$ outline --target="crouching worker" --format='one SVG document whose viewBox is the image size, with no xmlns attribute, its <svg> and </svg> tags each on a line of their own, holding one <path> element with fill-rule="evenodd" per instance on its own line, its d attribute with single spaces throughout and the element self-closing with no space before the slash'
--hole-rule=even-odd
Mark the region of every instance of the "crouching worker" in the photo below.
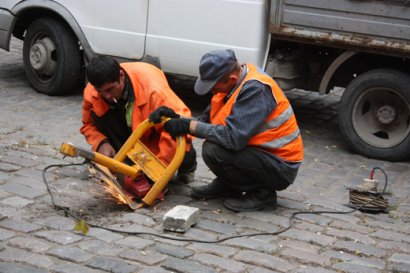
<svg viewBox="0 0 410 273">
<path fill-rule="evenodd" d="M 274 80 L 257 67 L 251 64 L 240 65 L 237 60 L 232 50 L 218 50 L 207 53 L 202 57 L 199 68 L 200 76 L 195 85 L 195 92 L 200 95 L 212 92 L 213 96 L 210 104 L 198 119 L 173 118 L 163 126 L 173 137 L 188 133 L 199 138 L 205 139 L 202 150 L 203 161 L 217 177 L 208 185 L 191 188 L 194 197 L 205 199 L 224 197 L 229 198 L 222 203 L 227 208 L 233 211 L 252 211 L 262 209 L 266 207 L 275 208 L 277 201 L 277 192 L 286 189 L 295 179 L 303 157 L 303 145 L 299 129 L 291 105 Z"/>
<path fill-rule="evenodd" d="M 92 150 L 113 158 L 134 130 L 145 120 L 149 118 L 150 113 L 159 107 L 168 106 L 163 109 L 173 109 L 172 113 L 178 113 L 185 116 L 191 116 L 190 110 L 186 106 L 171 89 L 163 72 L 154 66 L 143 62 L 118 63 L 115 59 L 105 56 L 97 56 L 91 60 L 86 69 L 89 82 L 84 91 L 82 107 L 82 126 L 80 131 L 85 137 L 87 142 L 92 146 Z M 145 146 L 152 151 L 154 155 L 166 165 L 170 164 L 176 149 L 176 141 L 158 125 L 147 132 L 141 139 Z M 196 168 L 196 153 L 191 143 L 191 138 L 187 138 L 186 154 L 177 174 L 177 179 L 185 183 L 191 182 Z M 123 188 L 135 194 L 140 192 L 134 185 L 142 180 L 140 176 L 134 181 L 125 178 Z M 166 116 L 173 116 L 169 112 Z M 162 114 L 160 109 L 157 114 Z"/>
</svg>

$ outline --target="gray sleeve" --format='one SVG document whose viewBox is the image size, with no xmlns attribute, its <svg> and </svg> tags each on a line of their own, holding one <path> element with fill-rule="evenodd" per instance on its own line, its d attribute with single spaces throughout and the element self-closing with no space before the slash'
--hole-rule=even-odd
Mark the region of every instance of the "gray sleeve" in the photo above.
<svg viewBox="0 0 410 273">
<path fill-rule="evenodd" d="M 227 149 L 235 150 L 239 150 L 245 147 L 248 141 L 264 123 L 264 122 L 269 115 L 276 107 L 276 101 L 269 86 L 264 85 L 258 81 L 248 81 L 242 88 L 232 109 L 232 113 L 226 118 L 226 126 L 222 125 L 214 125 L 203 122 L 198 122 L 196 129 L 195 136 L 202 138 L 222 146 Z"/>
</svg>

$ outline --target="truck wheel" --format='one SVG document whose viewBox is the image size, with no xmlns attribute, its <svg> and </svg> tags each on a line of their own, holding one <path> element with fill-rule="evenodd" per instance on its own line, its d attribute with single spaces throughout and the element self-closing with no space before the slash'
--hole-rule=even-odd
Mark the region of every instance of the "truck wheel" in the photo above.
<svg viewBox="0 0 410 273">
<path fill-rule="evenodd" d="M 83 81 L 81 69 L 81 53 L 78 41 L 70 29 L 62 23 L 56 20 L 49 18 L 43 18 L 33 21 L 28 27 L 23 46 L 23 59 L 25 72 L 30 83 L 38 92 L 53 95 L 68 93 L 80 85 Z"/>
<path fill-rule="evenodd" d="M 387 69 L 375 69 L 362 74 L 355 78 L 347 87 L 339 103 L 339 123 L 342 134 L 355 151 L 365 156 L 384 160 L 395 161 L 406 159 L 410 154 L 410 77 L 399 71 Z"/>
</svg>

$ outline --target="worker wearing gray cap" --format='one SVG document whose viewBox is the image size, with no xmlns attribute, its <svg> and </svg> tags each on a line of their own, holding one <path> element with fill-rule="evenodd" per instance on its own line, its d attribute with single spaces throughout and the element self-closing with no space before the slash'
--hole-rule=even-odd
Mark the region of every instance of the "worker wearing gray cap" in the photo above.
<svg viewBox="0 0 410 273">
<path fill-rule="evenodd" d="M 194 87 L 196 93 L 202 95 L 212 92 L 213 96 L 210 104 L 200 116 L 194 119 L 182 118 L 173 118 L 164 125 L 165 129 L 174 137 L 185 134 L 189 134 L 207 140 L 203 143 L 202 154 L 205 163 L 216 176 L 212 182 L 206 185 L 192 188 L 192 195 L 197 198 L 210 199 L 223 197 L 227 198 L 223 203 L 226 208 L 235 211 L 252 211 L 267 208 L 276 208 L 277 198 L 276 192 L 286 189 L 295 179 L 303 158 L 303 145 L 299 129 L 291 105 L 275 81 L 259 68 L 251 64 L 239 64 L 232 49 L 211 51 L 203 56 L 200 62 L 199 71 L 200 75 Z"/>
</svg>

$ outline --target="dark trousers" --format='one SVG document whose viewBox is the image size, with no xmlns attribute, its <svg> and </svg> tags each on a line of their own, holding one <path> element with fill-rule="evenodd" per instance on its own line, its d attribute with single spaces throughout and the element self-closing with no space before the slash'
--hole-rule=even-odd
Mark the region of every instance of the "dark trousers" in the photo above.
<svg viewBox="0 0 410 273">
<path fill-rule="evenodd" d="M 229 150 L 205 140 L 202 150 L 203 159 L 206 164 L 222 183 L 234 190 L 239 192 L 272 191 L 279 191 L 288 187 L 289 183 L 283 180 L 279 174 L 281 163 L 271 156 L 255 148 L 247 147 L 239 151 Z"/>
<path fill-rule="evenodd" d="M 127 126 L 125 118 L 125 113 L 123 113 L 114 109 L 110 109 L 102 117 L 98 117 L 95 113 L 92 112 L 92 116 L 94 124 L 100 132 L 104 134 L 108 139 L 113 148 L 118 152 L 128 138 L 131 134 L 131 130 Z M 196 170 L 197 165 L 196 156 L 196 152 L 192 144 L 191 149 L 185 153 L 184 159 L 179 168 L 179 172 L 192 172 Z M 131 163 L 129 160 L 124 163 Z"/>
</svg>

